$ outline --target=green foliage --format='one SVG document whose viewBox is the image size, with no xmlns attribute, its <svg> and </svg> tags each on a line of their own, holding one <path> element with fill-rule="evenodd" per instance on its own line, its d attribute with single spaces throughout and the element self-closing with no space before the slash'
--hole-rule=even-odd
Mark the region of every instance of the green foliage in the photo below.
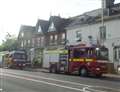
<svg viewBox="0 0 120 92">
<path fill-rule="evenodd" d="M 6 35 L 5 40 L 6 41 L 2 41 L 4 42 L 0 45 L 0 51 L 13 50 L 17 49 L 17 44 L 18 46 L 17 39 L 15 36 L 11 35 L 7 36 L 9 35 Z"/>
</svg>

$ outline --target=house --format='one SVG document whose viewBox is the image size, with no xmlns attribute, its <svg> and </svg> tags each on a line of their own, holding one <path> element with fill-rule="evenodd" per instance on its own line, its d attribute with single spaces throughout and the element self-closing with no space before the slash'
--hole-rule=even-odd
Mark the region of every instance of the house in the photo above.
<svg viewBox="0 0 120 92">
<path fill-rule="evenodd" d="M 48 59 L 50 58 L 47 54 L 46 52 L 49 51 L 60 49 L 61 49 L 65 48 L 66 40 L 66 31 L 65 27 L 66 27 L 69 21 L 70 20 L 62 18 L 59 16 L 50 16 L 49 20 L 49 24 L 47 32 L 45 33 L 45 37 L 46 41 L 44 42 L 46 42 L 45 47 L 43 53 L 43 66 L 44 68 L 48 68 L 49 63 Z"/>
<path fill-rule="evenodd" d="M 64 47 L 64 46 L 66 42 L 66 32 L 65 27 L 67 24 L 68 20 L 60 17 L 61 16 L 50 16 L 48 29 L 46 35 L 46 48 L 51 49 L 59 48 L 60 47 Z"/>
<path fill-rule="evenodd" d="M 24 50 L 27 52 L 28 56 L 28 60 L 30 61 L 31 57 L 30 58 L 30 53 L 31 47 L 32 49 L 34 44 L 32 38 L 33 40 L 33 35 L 35 31 L 35 27 L 26 25 L 22 25 L 20 28 L 19 34 L 18 37 L 18 42 L 19 46 L 18 44 L 19 48 L 19 49 Z"/>
<path fill-rule="evenodd" d="M 31 48 L 31 53 L 33 53 L 34 59 L 34 60 L 32 61 L 37 62 L 37 66 L 40 67 L 42 66 L 43 58 L 43 51 L 46 45 L 46 34 L 48 29 L 49 23 L 48 21 L 40 19 L 38 19 L 38 20 L 35 27 L 35 33 L 33 34 L 33 38 L 32 38 L 34 45 L 32 49 Z"/>
<path fill-rule="evenodd" d="M 108 48 L 109 52 L 109 62 L 114 63 L 115 70 L 118 67 L 116 66 L 120 64 L 120 33 L 120 17 L 120 13 L 116 11 L 120 11 L 119 7 L 115 8 L 116 6 L 115 4 L 112 8 L 111 6 L 112 11 L 114 11 L 115 12 L 110 12 L 110 15 L 104 15 L 104 27 L 101 22 L 101 18 L 100 13 L 99 15 L 97 11 L 95 16 L 95 12 L 94 10 L 94 15 L 90 15 L 88 14 L 93 14 L 93 11 L 85 13 L 82 15 L 76 16 L 69 19 L 72 21 L 66 28 L 67 32 L 67 38 L 68 42 L 67 45 L 73 45 L 82 43 L 92 45 L 98 44 L 103 45 Z M 119 6 L 120 8 L 120 3 Z M 118 7 L 118 4 L 117 5 Z"/>
</svg>

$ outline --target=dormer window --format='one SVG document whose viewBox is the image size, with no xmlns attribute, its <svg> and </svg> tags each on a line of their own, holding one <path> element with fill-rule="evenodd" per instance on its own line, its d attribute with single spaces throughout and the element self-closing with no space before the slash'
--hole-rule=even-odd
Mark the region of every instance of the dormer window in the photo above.
<svg viewBox="0 0 120 92">
<path fill-rule="evenodd" d="M 52 30 L 54 28 L 54 24 L 52 23 L 50 27 Z"/>
<path fill-rule="evenodd" d="M 56 29 L 53 22 L 52 22 L 50 26 L 49 27 L 49 31 L 48 29 L 49 33 L 51 31 L 55 31 Z"/>
<path fill-rule="evenodd" d="M 40 27 L 39 25 L 38 32 L 42 32 L 41 26 Z"/>
</svg>

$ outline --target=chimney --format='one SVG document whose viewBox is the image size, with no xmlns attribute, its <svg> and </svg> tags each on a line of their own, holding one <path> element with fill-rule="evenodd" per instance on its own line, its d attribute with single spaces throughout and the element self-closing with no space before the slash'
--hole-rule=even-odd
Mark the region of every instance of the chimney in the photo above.
<svg viewBox="0 0 120 92">
<path fill-rule="evenodd" d="M 104 2 L 104 7 L 102 8 L 111 8 L 114 4 L 115 0 L 103 0 Z"/>
</svg>

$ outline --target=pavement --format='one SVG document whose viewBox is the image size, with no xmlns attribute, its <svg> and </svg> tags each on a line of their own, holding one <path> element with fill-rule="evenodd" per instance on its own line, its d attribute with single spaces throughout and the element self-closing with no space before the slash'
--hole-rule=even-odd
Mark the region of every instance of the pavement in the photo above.
<svg viewBox="0 0 120 92">
<path fill-rule="evenodd" d="M 30 69 L 25 69 L 27 70 L 37 72 L 49 72 L 48 69 L 40 68 L 33 69 L 29 68 Z M 104 77 L 109 77 L 116 78 L 120 78 L 120 74 L 114 74 L 111 73 L 107 74 L 103 74 Z"/>
</svg>

